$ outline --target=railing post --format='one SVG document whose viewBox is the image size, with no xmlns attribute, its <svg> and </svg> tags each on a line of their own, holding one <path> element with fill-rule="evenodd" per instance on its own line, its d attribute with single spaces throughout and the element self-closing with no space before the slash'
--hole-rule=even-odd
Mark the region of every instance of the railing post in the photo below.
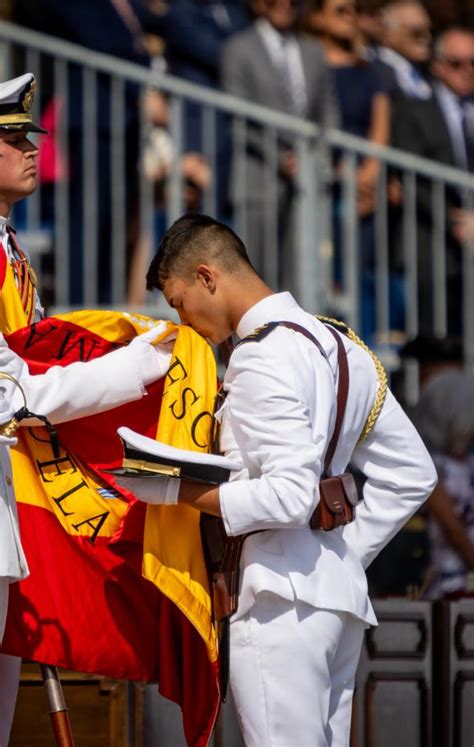
<svg viewBox="0 0 474 747">
<path fill-rule="evenodd" d="M 318 212 L 322 191 L 321 186 L 324 176 L 320 171 L 321 165 L 318 161 L 317 143 L 298 137 L 296 151 L 298 167 L 297 204 L 295 214 L 296 222 L 294 236 L 294 286 L 298 300 L 304 308 L 313 313 L 319 313 L 321 309 L 321 300 L 323 296 L 320 254 L 321 250 L 321 221 Z"/>
<path fill-rule="evenodd" d="M 356 153 L 347 150 L 342 157 L 342 235 L 343 286 L 344 294 L 348 296 L 348 323 L 355 331 L 360 332 L 360 304 L 361 288 L 358 229 L 359 227 L 356 200 L 356 180 L 357 166 Z"/>
</svg>

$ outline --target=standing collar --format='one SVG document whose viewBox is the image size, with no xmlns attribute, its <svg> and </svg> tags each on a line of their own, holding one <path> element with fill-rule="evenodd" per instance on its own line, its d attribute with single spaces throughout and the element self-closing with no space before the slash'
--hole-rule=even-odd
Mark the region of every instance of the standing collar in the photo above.
<svg viewBox="0 0 474 747">
<path fill-rule="evenodd" d="M 262 326 L 268 322 L 284 319 L 284 316 L 299 306 L 289 291 L 281 293 L 274 293 L 266 297 L 247 310 L 241 318 L 237 326 L 236 331 L 239 338 L 246 337 L 258 327 Z"/>
</svg>

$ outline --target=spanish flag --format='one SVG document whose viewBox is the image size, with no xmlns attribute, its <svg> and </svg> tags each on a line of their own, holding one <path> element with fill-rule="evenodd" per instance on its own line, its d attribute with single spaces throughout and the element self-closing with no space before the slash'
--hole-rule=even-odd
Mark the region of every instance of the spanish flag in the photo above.
<svg viewBox="0 0 474 747">
<path fill-rule="evenodd" d="M 168 375 L 148 388 L 146 398 L 101 414 L 57 426 L 61 449 L 55 457 L 44 427 L 21 428 L 18 446 L 12 450 L 13 476 L 19 511 L 21 537 L 30 569 L 30 578 L 11 586 L 9 611 L 2 651 L 52 665 L 122 679 L 157 682 L 161 693 L 182 706 L 184 729 L 188 744 L 203 747 L 209 742 L 219 705 L 217 641 L 212 623 L 209 585 L 200 541 L 199 513 L 186 506 L 149 506 L 121 495 L 103 469 L 120 465 L 123 451 L 115 430 L 122 425 L 182 448 L 208 451 L 212 406 L 217 382 L 214 357 L 207 343 L 190 329 L 179 326 Z M 50 366 L 90 360 L 123 345 L 155 323 L 145 317 L 118 312 L 82 311 L 48 318 L 27 327 L 9 264 L 0 268 L 0 327 L 12 349 L 24 358 L 32 373 L 42 373 Z"/>
</svg>

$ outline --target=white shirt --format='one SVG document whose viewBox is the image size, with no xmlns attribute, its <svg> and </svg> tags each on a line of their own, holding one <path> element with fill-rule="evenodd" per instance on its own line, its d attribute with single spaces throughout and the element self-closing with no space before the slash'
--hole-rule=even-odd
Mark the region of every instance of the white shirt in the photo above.
<svg viewBox="0 0 474 747">
<path fill-rule="evenodd" d="M 342 473 L 351 458 L 367 477 L 364 489 L 364 503 L 357 508 L 357 520 L 350 525 L 327 533 L 310 530 L 308 522 L 319 500 L 318 488 L 325 453 L 334 425 L 336 409 L 337 347 L 334 338 L 324 325 L 300 308 L 289 293 L 270 295 L 248 311 L 240 321 L 236 332 L 243 337 L 268 321 L 289 320 L 303 325 L 316 336 L 328 355 L 329 364 L 313 343 L 297 332 L 279 326 L 260 342 L 245 342 L 234 350 L 223 384 L 228 396 L 219 415 L 222 420 L 221 450 L 230 458 L 242 460 L 243 468 L 232 481 L 220 486 L 220 505 L 227 533 L 231 536 L 262 529 L 270 530 L 246 538 L 242 555 L 241 591 L 237 616 L 244 614 L 252 605 L 258 592 L 271 591 L 291 601 L 295 598 L 317 607 L 349 612 L 370 625 L 377 623 L 368 595 L 364 569 L 431 493 L 437 477 L 430 457 L 409 419 L 389 392 L 374 429 L 360 447 L 355 446 L 375 399 L 378 378 L 371 358 L 361 347 L 344 337 L 350 371 L 349 397 L 340 438 L 333 461 L 333 474 Z"/>
<path fill-rule="evenodd" d="M 463 128 L 463 121 L 464 113 L 458 96 L 443 83 L 437 82 L 435 85 L 435 91 L 449 132 L 454 154 L 456 164 L 460 169 L 468 170 L 468 163 L 465 138 Z M 474 105 L 469 105 L 469 116 L 474 126 Z"/>
<path fill-rule="evenodd" d="M 256 23 L 257 30 L 261 37 L 268 54 L 274 66 L 287 82 L 285 86 L 295 114 L 303 117 L 306 112 L 307 102 L 306 83 L 300 48 L 296 36 L 290 33 L 283 35 L 276 30 L 265 18 L 259 18 Z"/>
<path fill-rule="evenodd" d="M 378 52 L 379 59 L 392 68 L 395 74 L 398 84 L 402 90 L 407 96 L 422 99 L 429 99 L 432 95 L 432 91 L 431 87 L 418 71 L 416 67 L 408 60 L 390 48 L 386 47 L 379 47 Z"/>
</svg>

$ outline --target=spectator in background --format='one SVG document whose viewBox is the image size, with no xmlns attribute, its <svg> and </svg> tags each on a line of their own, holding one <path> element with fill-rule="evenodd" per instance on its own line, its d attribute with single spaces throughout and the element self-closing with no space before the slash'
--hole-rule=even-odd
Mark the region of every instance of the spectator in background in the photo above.
<svg viewBox="0 0 474 747">
<path fill-rule="evenodd" d="M 246 27 L 250 20 L 245 4 L 237 0 L 173 0 L 159 19 L 159 29 L 165 41 L 166 49 L 165 54 L 170 74 L 177 76 L 198 84 L 214 88 L 220 88 L 220 58 L 223 45 L 228 38 Z"/>
<path fill-rule="evenodd" d="M 260 17 L 264 15 L 265 10 L 264 5 L 266 0 L 248 0 L 248 5 L 250 9 L 251 13 L 253 17 Z"/>
<path fill-rule="evenodd" d="M 97 231 L 93 237 L 99 248 L 99 301 L 110 302 L 112 267 L 111 237 L 113 228 L 111 211 L 112 197 L 111 167 L 112 159 L 112 130 L 120 126 L 124 127 L 124 163 L 126 196 L 124 208 L 127 227 L 127 251 L 129 259 L 136 241 L 137 217 L 139 126 L 139 87 L 127 82 L 125 89 L 123 123 L 112 121 L 111 100 L 111 77 L 104 74 L 97 76 L 94 106 L 97 112 L 96 125 L 90 126 L 86 139 L 84 133 L 85 90 L 80 66 L 69 65 L 68 70 L 68 105 L 58 98 L 54 100 L 55 111 L 67 117 L 68 152 L 66 156 L 69 202 L 70 299 L 73 304 L 82 304 L 85 290 L 83 259 L 86 232 L 91 230 L 90 225 L 97 215 Z M 40 4 L 17 0 L 15 4 L 15 20 L 21 24 L 94 50 L 148 67 L 150 59 L 144 41 L 141 15 L 146 13 L 146 7 L 137 0 L 108 0 L 102 3 L 95 0 L 43 0 Z M 96 168 L 97 205 L 93 215 L 88 216 L 89 225 L 85 225 L 83 205 L 86 184 L 84 171 L 86 142 L 93 143 L 96 136 L 97 161 L 93 164 Z M 42 80 L 53 80 L 52 73 L 45 68 L 42 72 Z"/>
<path fill-rule="evenodd" d="M 430 575 L 430 544 L 426 512 L 423 507 L 409 521 L 402 530 L 387 546 L 368 569 L 369 588 L 372 595 L 378 597 L 410 595 L 419 598 L 422 594 Z M 414 396 L 418 402 L 425 389 L 435 377 L 454 373 L 461 374 L 463 367 L 463 352 L 461 339 L 449 337 L 443 338 L 420 334 L 410 340 L 400 349 L 399 354 L 402 361 L 415 361 L 418 365 L 418 388 L 410 391 L 410 397 Z M 397 397 L 403 403 L 406 394 L 401 379 L 396 371 L 392 379 L 392 386 Z M 415 408 L 405 400 L 403 406 L 410 418 L 415 420 Z"/>
<path fill-rule="evenodd" d="M 204 86 L 217 89 L 220 85 L 220 59 L 223 46 L 227 39 L 250 24 L 250 13 L 245 3 L 238 0 L 173 0 L 158 17 L 158 31 L 164 39 L 167 68 L 170 74 Z M 216 204 L 214 212 L 221 219 L 230 220 L 229 207 L 227 201 L 227 186 L 229 178 L 229 167 L 231 147 L 229 121 L 223 114 L 216 114 L 214 120 L 216 139 L 216 149 L 215 160 L 217 173 L 213 175 L 216 186 Z M 183 145 L 184 151 L 209 155 L 205 150 L 205 140 L 203 110 L 199 103 L 188 101 L 184 107 L 184 124 Z"/>
<path fill-rule="evenodd" d="M 421 435 L 430 451 L 438 472 L 438 484 L 427 503 L 429 513 L 429 531 L 433 580 L 426 594 L 431 598 L 450 598 L 474 594 L 474 454 L 472 450 L 474 445 L 474 378 L 462 372 L 446 372 L 433 378 L 422 392 L 415 414 L 415 421 Z"/>
<path fill-rule="evenodd" d="M 203 192 L 210 186 L 213 176 L 208 163 L 201 153 L 189 151 L 178 156 L 169 129 L 170 117 L 167 97 L 158 90 L 149 88 L 143 97 L 144 117 L 147 124 L 146 131 L 146 139 L 143 149 L 143 170 L 146 177 L 152 185 L 155 209 L 153 230 L 148 234 L 142 235 L 134 252 L 130 269 L 127 302 L 134 306 L 144 305 L 146 292 L 143 279 L 153 248 L 166 231 L 169 179 L 174 165 L 179 157 L 179 166 L 183 183 L 183 203 L 185 212 L 195 212 L 201 203 Z"/>
<path fill-rule="evenodd" d="M 434 94 L 427 102 L 406 106 L 403 110 L 403 119 L 398 123 L 402 129 L 401 136 L 394 132 L 398 145 L 431 159 L 468 171 L 474 171 L 474 32 L 460 28 L 452 28 L 441 33 L 435 41 L 431 66 Z M 405 129 L 405 118 L 408 114 L 410 121 Z"/>
<path fill-rule="evenodd" d="M 378 48 L 382 41 L 383 35 L 382 10 L 383 4 L 383 0 L 360 0 L 356 5 L 357 17 L 357 22 L 362 52 L 366 59 L 373 60 L 377 58 Z"/>
<path fill-rule="evenodd" d="M 326 60 L 332 73 L 341 115 L 341 128 L 348 133 L 365 138 L 378 145 L 388 145 L 390 137 L 390 103 L 383 84 L 374 65 L 360 56 L 359 35 L 354 0 L 312 0 L 306 18 L 309 29 L 317 34 L 322 44 Z M 373 214 L 375 203 L 375 192 L 380 164 L 375 158 L 365 158 L 359 166 L 357 176 L 358 200 L 358 213 L 363 217 Z M 373 241 L 367 251 L 371 256 L 363 257 L 363 263 L 369 260 L 373 262 Z"/>
<path fill-rule="evenodd" d="M 390 101 L 383 82 L 375 64 L 363 57 L 354 0 L 312 0 L 305 17 L 305 26 L 318 36 L 323 46 L 327 63 L 332 73 L 341 114 L 341 126 L 344 131 L 367 139 L 376 145 L 388 145 L 390 138 Z M 361 284 L 362 334 L 365 339 L 371 340 L 375 325 L 375 234 L 374 215 L 380 163 L 376 158 L 360 158 L 357 173 L 357 209 L 359 217 L 359 230 L 358 235 Z M 336 279 L 341 278 L 343 219 L 344 207 L 340 188 L 337 183 L 335 193 L 335 218 L 334 233 L 336 260 Z M 396 278 L 391 278 L 392 313 L 392 328 L 403 329 L 403 295 Z"/>
<path fill-rule="evenodd" d="M 331 79 L 320 45 L 296 32 L 303 6 L 301 0 L 262 0 L 263 16 L 257 19 L 248 29 L 233 37 L 224 46 L 222 60 L 222 77 L 224 90 L 256 103 L 307 119 L 324 127 L 338 125 L 339 117 Z M 258 272 L 262 272 L 266 247 L 264 238 L 266 207 L 269 197 L 266 176 L 264 140 L 261 128 L 249 125 L 247 129 L 247 151 L 245 169 L 245 186 L 242 198 L 247 218 L 247 244 L 251 260 Z M 271 178 L 278 178 L 277 210 L 279 247 L 281 255 L 291 259 L 292 206 L 298 168 L 292 142 L 279 139 L 276 172 Z M 279 280 L 288 284 L 291 268 L 283 268 Z M 270 247 L 277 260 L 277 247 Z"/>
<path fill-rule="evenodd" d="M 390 94 L 394 100 L 403 97 L 426 99 L 431 97 L 431 88 L 424 72 L 430 58 L 431 21 L 423 5 L 415 0 L 402 0 L 389 3 L 382 11 L 383 35 L 383 43 L 378 50 L 378 58 L 381 72 L 384 77 Z"/>
<path fill-rule="evenodd" d="M 463 351 L 461 339 L 454 337 L 445 337 L 441 338 L 434 336 L 420 334 L 410 340 L 400 349 L 399 354 L 401 360 L 416 361 L 418 365 L 418 388 L 420 393 L 431 379 L 442 372 L 455 370 L 460 371 L 463 367 Z"/>
<path fill-rule="evenodd" d="M 474 168 L 474 33 L 466 29 L 452 28 L 442 33 L 436 40 L 432 65 L 434 95 L 428 100 L 400 102 L 398 109 L 399 117 L 393 133 L 393 142 L 395 146 L 442 163 L 472 172 Z M 448 333 L 460 334 L 462 327 L 462 241 L 469 240 L 473 214 L 462 209 L 462 195 L 452 187 L 446 190 L 447 221 L 446 232 L 446 256 Z M 417 223 L 418 237 L 420 324 L 423 332 L 430 332 L 433 316 L 431 279 L 432 275 L 432 246 L 433 218 L 430 185 L 420 181 L 417 193 Z"/>
</svg>

